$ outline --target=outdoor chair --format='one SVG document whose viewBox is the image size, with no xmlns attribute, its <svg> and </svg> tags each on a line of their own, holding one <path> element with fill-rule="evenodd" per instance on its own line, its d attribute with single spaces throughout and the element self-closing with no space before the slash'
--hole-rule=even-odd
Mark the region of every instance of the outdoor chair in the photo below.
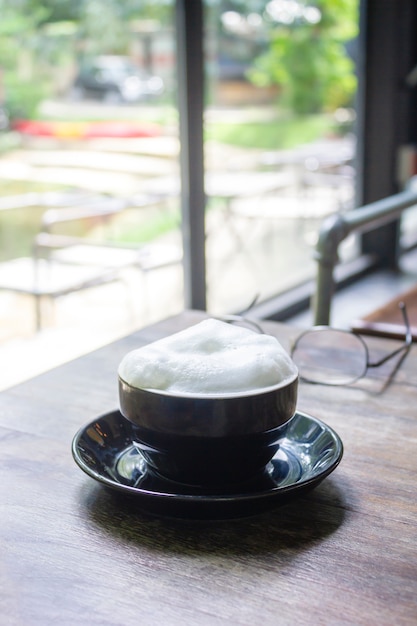
<svg viewBox="0 0 417 626">
<path fill-rule="evenodd" d="M 149 244 L 145 245 L 124 245 L 104 240 L 93 240 L 86 237 L 61 234 L 52 231 L 58 225 L 74 225 L 86 220 L 94 220 L 95 225 L 104 224 L 125 210 L 129 203 L 125 200 L 106 198 L 86 205 L 47 210 L 43 215 L 40 231 L 33 240 L 32 256 L 19 258 L 0 264 L 0 289 L 26 295 L 33 296 L 36 331 L 43 328 L 42 300 L 46 299 L 53 300 L 66 295 L 116 282 L 124 282 L 124 269 L 135 268 L 144 274 L 153 270 L 181 262 L 182 256 L 181 251 L 175 247 Z M 149 197 L 150 203 L 156 199 Z M 145 199 L 141 198 L 142 206 Z"/>
<path fill-rule="evenodd" d="M 55 299 L 79 291 L 96 287 L 120 280 L 120 277 L 116 271 L 107 269 L 103 270 L 92 267 L 87 268 L 80 266 L 76 267 L 49 259 L 37 259 L 33 257 L 23 257 L 0 264 L 0 290 L 12 292 L 33 297 L 35 308 L 35 322 L 36 330 L 41 330 L 43 326 L 42 303 L 43 298 Z"/>
</svg>

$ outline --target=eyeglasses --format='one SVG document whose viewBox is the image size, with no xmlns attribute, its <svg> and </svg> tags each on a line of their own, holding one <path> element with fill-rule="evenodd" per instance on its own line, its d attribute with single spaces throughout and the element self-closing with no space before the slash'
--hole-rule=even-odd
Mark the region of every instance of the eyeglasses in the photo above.
<svg viewBox="0 0 417 626">
<path fill-rule="evenodd" d="M 232 315 L 224 314 L 226 315 L 219 316 L 215 319 L 234 325 L 237 325 L 245 327 L 256 332 L 260 334 L 265 334 L 263 330 L 259 324 L 255 321 L 245 317 L 242 315 Z"/>
<path fill-rule="evenodd" d="M 300 379 L 310 383 L 333 385 L 343 385 L 350 384 L 365 376 L 369 368 L 379 367 L 400 353 L 406 354 L 412 342 L 412 335 L 405 304 L 401 302 L 399 306 L 402 313 L 405 327 L 405 340 L 402 345 L 382 358 L 371 362 L 367 345 L 361 336 L 345 330 L 339 330 L 324 326 L 319 326 L 303 332 L 295 341 L 292 347 L 291 356 L 299 371 Z"/>
</svg>

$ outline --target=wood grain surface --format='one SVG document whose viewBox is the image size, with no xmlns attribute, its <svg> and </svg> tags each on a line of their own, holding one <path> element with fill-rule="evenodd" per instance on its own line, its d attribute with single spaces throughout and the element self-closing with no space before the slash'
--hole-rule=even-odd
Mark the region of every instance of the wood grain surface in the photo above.
<svg viewBox="0 0 417 626">
<path fill-rule="evenodd" d="M 415 344 L 393 376 L 393 363 L 388 363 L 350 387 L 327 387 L 300 383 L 298 407 L 334 427 L 343 440 L 345 451 L 341 465 L 312 492 L 286 505 L 254 517 L 216 522 L 163 519 L 146 515 L 132 502 L 116 496 L 80 471 L 71 457 L 71 442 L 76 430 L 96 417 L 117 407 L 117 365 L 127 351 L 202 320 L 202 313 L 187 312 L 143 330 L 0 394 L 0 625 L 118 626 L 171 625 L 342 625 L 414 626 L 417 622 L 417 351 Z M 263 325 L 287 347 L 298 330 L 271 322 Z M 374 354 L 393 348 L 394 340 L 369 337 L 368 342 Z"/>
<path fill-rule="evenodd" d="M 405 303 L 409 320 L 413 341 L 417 342 L 417 286 L 415 286 L 398 295 L 394 298 L 362 318 L 354 321 L 351 326 L 354 331 L 363 334 L 382 336 L 399 339 L 403 339 L 405 334 L 404 323 L 403 317 L 398 305 L 401 301 Z"/>
</svg>

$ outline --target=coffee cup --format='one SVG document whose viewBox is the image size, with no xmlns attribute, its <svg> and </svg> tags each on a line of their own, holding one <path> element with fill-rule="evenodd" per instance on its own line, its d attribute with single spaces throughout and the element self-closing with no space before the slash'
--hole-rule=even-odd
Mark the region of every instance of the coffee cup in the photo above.
<svg viewBox="0 0 417 626">
<path fill-rule="evenodd" d="M 166 479 L 192 485 L 224 486 L 248 480 L 263 471 L 278 449 L 280 436 L 296 409 L 299 371 L 274 337 L 258 335 L 247 329 L 238 329 L 217 320 L 207 320 L 198 325 L 128 354 L 121 362 L 118 374 L 120 411 L 132 423 L 135 443 L 151 469 Z"/>
</svg>

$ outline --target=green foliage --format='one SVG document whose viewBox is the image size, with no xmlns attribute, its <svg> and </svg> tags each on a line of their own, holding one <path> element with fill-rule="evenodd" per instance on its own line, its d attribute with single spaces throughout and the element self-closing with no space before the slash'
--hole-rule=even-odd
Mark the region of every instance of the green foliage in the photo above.
<svg viewBox="0 0 417 626">
<path fill-rule="evenodd" d="M 305 20 L 298 20 L 289 25 L 277 24 L 270 25 L 270 45 L 267 51 L 258 58 L 249 74 L 249 78 L 258 86 L 279 85 L 281 92 L 281 103 L 296 113 L 302 115 L 324 111 L 333 111 L 339 107 L 349 106 L 356 88 L 355 68 L 346 51 L 346 42 L 355 37 L 357 30 L 357 0 L 317 0 L 315 6 L 321 11 L 321 19 L 316 23 L 311 23 Z"/>
<path fill-rule="evenodd" d="M 0 23 L 0 30 L 1 88 L 4 95 L 4 101 L 11 119 L 18 117 L 30 117 L 35 115 L 38 105 L 48 92 L 48 79 L 43 69 L 42 60 L 44 56 L 44 50 L 42 34 L 39 30 L 39 24 L 46 17 L 46 12 L 42 4 L 29 1 L 0 0 L 0 9 L 2 16 Z M 36 76 L 33 70 L 36 66 Z"/>
<path fill-rule="evenodd" d="M 49 91 L 46 83 L 33 80 L 22 81 L 16 74 L 10 72 L 5 77 L 6 106 L 10 119 L 30 119 L 36 117 L 39 104 L 48 95 Z"/>
<path fill-rule="evenodd" d="M 79 55 L 109 53 L 126 53 L 130 39 L 129 23 L 137 19 L 156 19 L 162 24 L 170 23 L 174 0 L 160 0 L 156 3 L 152 0 L 84 0 L 0 0 L 0 96 L 5 91 L 5 103 L 12 118 L 18 116 L 35 117 L 40 100 L 53 94 L 53 82 L 61 68 L 69 65 L 78 50 Z"/>
<path fill-rule="evenodd" d="M 245 148 L 268 150 L 289 149 L 301 144 L 313 141 L 328 133 L 335 132 L 335 126 L 334 121 L 330 115 L 319 114 L 321 115 L 309 115 L 301 117 L 295 116 L 282 116 L 272 120 L 234 124 L 211 123 L 206 125 L 206 139 Z"/>
<path fill-rule="evenodd" d="M 127 209 L 106 224 L 94 225 L 85 232 L 77 235 L 88 235 L 88 238 L 92 239 L 98 242 L 103 241 L 126 245 L 147 243 L 174 231 L 180 227 L 181 223 L 181 218 L 178 204 L 176 202 L 168 206 L 165 203 L 157 207 L 149 207 L 138 212 L 137 209 Z M 68 227 L 66 226 L 65 231 L 68 235 Z"/>
</svg>

